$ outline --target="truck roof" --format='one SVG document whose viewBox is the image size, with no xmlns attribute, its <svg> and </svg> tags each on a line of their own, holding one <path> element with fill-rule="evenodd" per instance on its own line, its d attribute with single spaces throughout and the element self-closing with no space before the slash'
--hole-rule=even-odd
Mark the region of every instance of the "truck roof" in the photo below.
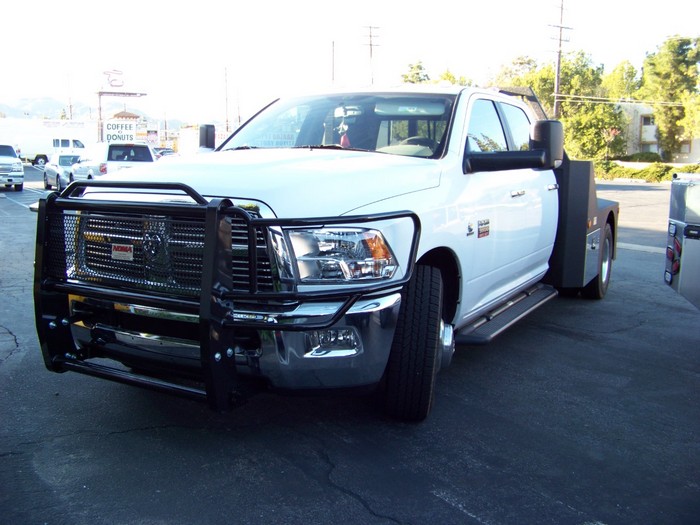
<svg viewBox="0 0 700 525">
<path fill-rule="evenodd" d="M 365 93 L 372 94 L 388 93 L 395 94 L 405 93 L 409 95 L 417 94 L 456 95 L 468 95 L 472 93 L 480 93 L 510 97 L 520 100 L 530 107 L 539 119 L 547 119 L 548 117 L 534 91 L 529 87 L 488 87 L 464 86 L 452 84 L 412 84 L 408 83 L 391 86 L 372 86 L 356 88 L 342 88 L 320 89 L 312 91 L 291 92 L 276 98 L 283 99 L 313 95 L 325 95 L 329 94 L 336 95 Z"/>
</svg>

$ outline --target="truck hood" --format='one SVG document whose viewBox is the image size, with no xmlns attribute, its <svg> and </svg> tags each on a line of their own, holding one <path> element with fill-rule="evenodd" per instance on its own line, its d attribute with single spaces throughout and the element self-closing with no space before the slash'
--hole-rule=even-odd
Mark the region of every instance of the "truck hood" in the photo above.
<svg viewBox="0 0 700 525">
<path fill-rule="evenodd" d="M 265 204 L 277 217 L 332 216 L 348 214 L 365 205 L 400 195 L 439 186 L 440 177 L 440 163 L 434 160 L 361 151 L 312 149 L 259 149 L 203 153 L 180 157 L 165 157 L 152 164 L 122 170 L 113 175 L 104 176 L 99 180 L 178 182 L 188 185 L 207 198 L 218 197 L 231 198 L 235 203 L 250 202 Z"/>
</svg>

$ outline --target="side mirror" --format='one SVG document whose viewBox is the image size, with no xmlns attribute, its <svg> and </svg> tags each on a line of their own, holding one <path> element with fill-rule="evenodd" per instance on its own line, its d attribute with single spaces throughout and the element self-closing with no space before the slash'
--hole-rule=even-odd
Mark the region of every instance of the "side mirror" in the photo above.
<svg viewBox="0 0 700 525">
<path fill-rule="evenodd" d="M 534 123 L 531 131 L 530 150 L 540 150 L 544 152 L 544 164 L 541 169 L 553 169 L 559 166 L 563 160 L 564 156 L 564 150 L 563 146 L 564 140 L 563 126 L 561 122 L 557 120 L 539 120 Z"/>
<path fill-rule="evenodd" d="M 478 152 L 466 152 L 463 164 L 463 173 L 486 171 L 495 171 L 519 169 L 553 169 L 559 166 L 564 158 L 563 139 L 563 127 L 560 121 L 554 120 L 541 120 L 535 122 L 531 127 L 530 149 L 526 151 Z"/>
</svg>

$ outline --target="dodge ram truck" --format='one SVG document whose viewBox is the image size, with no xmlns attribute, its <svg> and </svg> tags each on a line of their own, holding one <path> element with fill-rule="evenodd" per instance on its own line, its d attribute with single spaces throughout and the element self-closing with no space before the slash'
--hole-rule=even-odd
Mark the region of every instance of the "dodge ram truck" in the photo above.
<svg viewBox="0 0 700 525">
<path fill-rule="evenodd" d="M 372 390 L 380 395 L 386 415 L 408 422 L 426 419 L 434 402 L 437 371 L 448 366 L 456 347 L 484 344 L 559 293 L 600 299 L 608 290 L 616 247 L 618 203 L 597 199 L 591 163 L 571 160 L 564 152 L 562 123 L 548 119 L 531 95 L 511 91 L 454 87 L 419 86 L 399 89 L 334 92 L 276 99 L 243 124 L 217 150 L 125 170 L 93 181 L 74 181 L 64 191 L 48 193 L 38 204 L 34 294 L 37 331 L 46 368 L 55 372 L 71 371 L 205 401 L 218 410 L 229 409 L 260 388 L 284 391 Z"/>
</svg>

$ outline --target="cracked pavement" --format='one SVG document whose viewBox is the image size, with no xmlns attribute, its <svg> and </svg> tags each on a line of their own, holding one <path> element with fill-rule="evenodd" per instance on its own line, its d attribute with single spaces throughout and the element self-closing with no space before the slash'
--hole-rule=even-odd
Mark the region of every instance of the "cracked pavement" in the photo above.
<svg viewBox="0 0 700 525">
<path fill-rule="evenodd" d="M 263 524 L 501 524 L 524 523 L 588 524 L 688 523 L 700 516 L 700 312 L 663 283 L 663 255 L 633 248 L 620 249 L 608 297 L 600 303 L 558 297 L 486 347 L 459 348 L 451 366 L 438 375 L 436 405 L 428 420 L 416 426 L 384 420 L 373 397 L 258 395 L 230 413 L 213 413 L 205 405 L 72 373 L 54 374 L 45 370 L 35 335 L 31 292 L 35 218 L 25 205 L 42 193 L 38 182 L 25 184 L 25 195 L 0 191 L 0 290 L 0 523 L 94 525 Z M 607 184 L 600 193 L 622 200 L 621 237 L 629 244 L 663 249 L 668 189 L 659 185 L 644 187 Z"/>
</svg>

